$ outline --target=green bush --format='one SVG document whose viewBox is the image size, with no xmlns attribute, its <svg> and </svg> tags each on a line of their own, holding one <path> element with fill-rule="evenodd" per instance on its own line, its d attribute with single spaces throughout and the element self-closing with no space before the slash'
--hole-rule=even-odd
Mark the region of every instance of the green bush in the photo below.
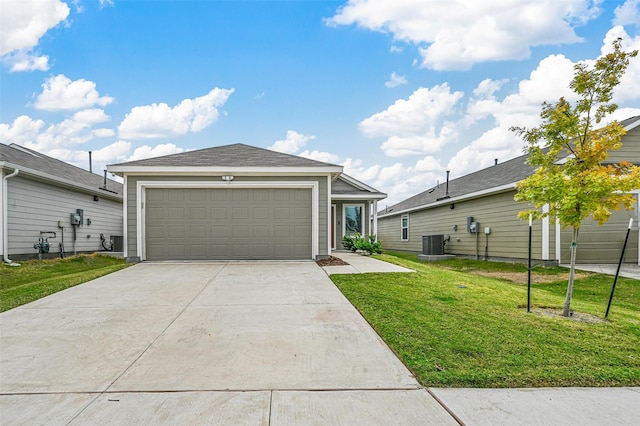
<svg viewBox="0 0 640 426">
<path fill-rule="evenodd" d="M 342 240 L 343 247 L 355 253 L 359 250 L 371 254 L 378 253 L 378 254 L 382 253 L 382 246 L 380 242 L 376 240 L 376 235 L 371 235 L 364 237 L 357 233 L 352 235 L 345 235 Z"/>
</svg>

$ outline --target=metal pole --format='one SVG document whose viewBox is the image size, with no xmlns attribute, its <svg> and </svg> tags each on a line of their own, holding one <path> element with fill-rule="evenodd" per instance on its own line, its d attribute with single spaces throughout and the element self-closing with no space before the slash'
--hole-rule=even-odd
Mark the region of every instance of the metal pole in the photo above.
<svg viewBox="0 0 640 426">
<path fill-rule="evenodd" d="M 531 297 L 531 269 L 532 247 L 532 213 L 529 216 L 529 224 L 528 247 L 528 272 L 527 295 L 527 313 L 530 313 Z"/>
<path fill-rule="evenodd" d="M 612 288 L 609 299 L 607 307 L 605 314 L 605 319 L 609 318 L 608 317 L 614 294 L 617 282 L 624 257 L 629 236 L 631 228 L 633 223 L 633 219 L 631 217 L 629 224 L 626 235 L 620 259 L 618 265 Z"/>
</svg>

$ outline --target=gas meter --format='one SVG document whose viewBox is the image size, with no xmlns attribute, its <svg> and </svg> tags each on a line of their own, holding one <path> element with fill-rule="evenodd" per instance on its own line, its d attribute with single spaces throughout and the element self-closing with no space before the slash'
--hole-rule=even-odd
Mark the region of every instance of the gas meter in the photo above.
<svg viewBox="0 0 640 426">
<path fill-rule="evenodd" d="M 41 261 L 43 253 L 49 253 L 50 249 L 50 245 L 47 238 L 55 238 L 57 233 L 50 231 L 40 231 L 40 236 L 37 243 L 34 244 L 34 249 L 38 250 L 38 257 Z"/>
</svg>

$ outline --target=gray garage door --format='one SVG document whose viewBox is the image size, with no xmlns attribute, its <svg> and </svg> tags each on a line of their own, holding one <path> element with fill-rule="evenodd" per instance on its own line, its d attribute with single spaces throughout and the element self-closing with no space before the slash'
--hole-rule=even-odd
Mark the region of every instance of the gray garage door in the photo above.
<svg viewBox="0 0 640 426">
<path fill-rule="evenodd" d="M 236 188 L 222 189 L 150 188 L 146 190 L 145 226 L 146 259 L 152 260 L 299 259 L 310 259 L 312 255 L 312 205 L 310 189 L 284 189 L 264 188 L 256 189 Z"/>
</svg>

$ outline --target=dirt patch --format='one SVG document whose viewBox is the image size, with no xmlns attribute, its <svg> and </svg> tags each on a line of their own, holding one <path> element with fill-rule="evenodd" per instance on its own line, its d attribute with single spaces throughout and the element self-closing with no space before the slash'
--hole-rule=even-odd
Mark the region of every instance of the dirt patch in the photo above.
<svg viewBox="0 0 640 426">
<path fill-rule="evenodd" d="M 572 321 L 594 324 L 603 323 L 607 321 L 599 317 L 589 314 L 571 311 L 569 317 L 562 316 L 563 309 L 553 308 L 539 307 L 541 308 L 532 308 L 531 313 L 542 316 L 549 317 L 564 319 Z"/>
<path fill-rule="evenodd" d="M 486 277 L 502 279 L 510 281 L 517 284 L 527 284 L 528 278 L 527 272 L 516 272 L 494 271 L 465 271 L 469 273 Z M 531 277 L 532 283 L 539 284 L 544 284 L 557 281 L 568 281 L 569 277 L 569 272 L 558 274 L 548 275 L 550 274 L 537 274 L 533 272 Z M 575 279 L 585 278 L 593 275 L 592 273 L 580 272 L 575 272 Z"/>
<path fill-rule="evenodd" d="M 322 259 L 317 260 L 316 262 L 319 266 L 323 267 L 324 266 L 340 266 L 349 265 L 348 263 L 338 257 L 330 256 L 329 257 Z"/>
</svg>

